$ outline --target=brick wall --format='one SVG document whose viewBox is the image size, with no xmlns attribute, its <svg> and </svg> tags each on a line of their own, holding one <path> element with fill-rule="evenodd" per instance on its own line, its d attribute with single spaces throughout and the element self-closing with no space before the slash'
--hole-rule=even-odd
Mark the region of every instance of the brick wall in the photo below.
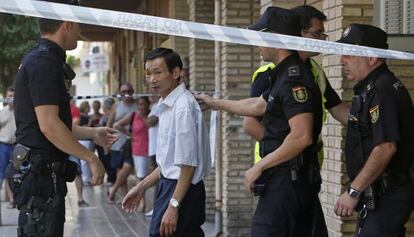
<svg viewBox="0 0 414 237">
<path fill-rule="evenodd" d="M 222 121 L 223 173 L 223 182 L 222 186 L 223 194 L 223 231 L 225 236 L 249 236 L 251 219 L 253 208 L 253 199 L 251 195 L 246 192 L 243 185 L 244 175 L 245 171 L 251 167 L 253 162 L 252 155 L 252 145 L 250 137 L 243 132 L 242 125 L 242 117 L 227 113 L 222 113 Z M 239 99 L 249 96 L 250 78 L 253 71 L 258 65 L 258 51 L 252 47 L 223 43 L 221 50 L 221 64 L 222 90 L 224 98 L 229 99 Z M 221 17 L 223 25 L 245 28 L 259 18 L 260 1 L 240 0 L 222 0 L 222 10 Z"/>
<path fill-rule="evenodd" d="M 188 42 L 190 69 L 190 89 L 198 91 L 214 91 L 214 42 L 211 41 L 191 39 Z M 200 0 L 196 1 L 188 1 L 189 5 L 189 20 L 201 23 L 208 23 L 212 24 L 214 21 L 214 1 L 208 0 Z M 215 175 L 213 167 L 211 174 L 204 179 L 206 190 L 206 217 L 208 221 L 214 221 L 215 205 Z M 209 120 L 210 118 L 209 113 L 204 113 L 205 120 L 209 125 Z M 180 0 L 184 2 L 186 0 Z"/>
<path fill-rule="evenodd" d="M 189 5 L 188 5 L 186 0 L 171 0 L 169 1 L 170 7 L 169 6 L 170 14 L 170 18 L 178 19 L 183 20 L 188 20 L 189 18 Z M 171 42 L 171 47 L 182 57 L 188 57 L 189 55 L 189 38 L 174 36 L 170 36 Z"/>
</svg>

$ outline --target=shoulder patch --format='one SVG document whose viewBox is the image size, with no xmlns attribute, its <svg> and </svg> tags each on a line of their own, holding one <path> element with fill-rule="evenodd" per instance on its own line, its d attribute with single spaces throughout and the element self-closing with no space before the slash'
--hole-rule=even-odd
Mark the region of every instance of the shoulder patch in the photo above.
<svg viewBox="0 0 414 237">
<path fill-rule="evenodd" d="M 299 66 L 295 65 L 297 66 L 292 66 L 288 68 L 288 76 L 291 77 L 296 76 L 300 76 L 300 71 Z"/>
<path fill-rule="evenodd" d="M 302 103 L 306 102 L 308 100 L 308 96 L 306 88 L 303 86 L 297 86 L 292 88 L 292 93 L 294 98 L 297 102 Z"/>
<path fill-rule="evenodd" d="M 374 106 L 369 109 L 369 111 L 371 119 L 372 124 L 373 123 L 376 123 L 379 117 L 379 106 L 377 105 Z"/>
</svg>

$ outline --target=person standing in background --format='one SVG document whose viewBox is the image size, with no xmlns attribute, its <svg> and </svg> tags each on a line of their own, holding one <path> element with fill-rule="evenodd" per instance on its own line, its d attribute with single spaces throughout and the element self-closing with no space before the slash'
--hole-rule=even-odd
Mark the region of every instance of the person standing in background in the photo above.
<svg viewBox="0 0 414 237">
<path fill-rule="evenodd" d="M 138 107 L 137 111 L 128 114 L 123 118 L 114 124 L 114 128 L 130 136 L 132 142 L 131 143 L 132 153 L 134 165 L 136 171 L 137 181 L 139 182 L 147 176 L 148 156 L 148 126 L 146 122 L 149 111 L 149 98 L 145 96 L 141 97 L 137 100 Z M 145 198 L 143 198 L 139 205 L 138 210 L 139 212 L 143 212 L 145 209 Z M 116 191 L 118 182 L 116 182 L 112 188 L 112 192 Z M 125 129 L 126 125 L 131 125 L 129 130 Z"/>
<path fill-rule="evenodd" d="M 116 177 L 116 169 L 111 168 L 111 156 L 109 151 L 104 149 L 99 149 L 97 150 L 99 158 L 103 164 L 105 168 L 107 175 L 107 180 L 106 185 L 111 186 L 115 183 Z M 99 121 L 99 126 L 103 127 L 107 125 L 108 118 L 112 107 L 116 101 L 112 98 L 108 98 L 104 100 L 103 105 L 103 113 Z"/>
<path fill-rule="evenodd" d="M 83 191 L 82 170 L 82 163 L 80 159 L 76 157 L 72 156 L 69 156 L 69 159 L 77 164 L 77 170 L 75 180 L 74 180 L 77 193 L 78 201 L 78 207 L 88 207 L 89 205 L 83 198 Z M 78 126 L 80 126 L 81 122 L 81 115 L 80 108 L 77 107 L 74 100 L 71 101 L 71 106 L 72 124 Z M 83 107 L 85 107 L 84 103 L 83 103 L 81 104 L 81 108 L 83 104 Z M 86 121 L 82 121 L 83 123 Z"/>
<path fill-rule="evenodd" d="M 90 106 L 88 101 L 84 101 L 80 104 L 79 108 L 80 112 L 80 119 L 79 126 L 84 127 L 89 127 L 90 122 L 90 118 L 89 114 L 90 110 Z M 89 186 L 90 179 L 91 177 L 91 173 L 88 165 L 86 161 L 80 160 L 81 175 L 84 187 L 85 186 Z M 94 145 L 92 140 L 90 139 L 83 139 L 78 141 L 89 150 L 93 152 L 94 150 Z"/>
<path fill-rule="evenodd" d="M 5 102 L 5 106 L 0 112 L 0 187 L 2 187 L 3 181 L 5 178 L 5 173 L 6 169 L 10 162 L 12 152 L 14 147 L 15 139 L 15 134 L 16 128 L 14 112 L 14 102 L 13 104 L 15 88 L 10 86 L 7 90 Z M 14 203 L 13 194 L 10 189 L 9 185 L 6 180 L 5 185 L 6 192 L 9 199 L 9 203 L 8 208 L 15 208 L 16 206 Z"/>
<path fill-rule="evenodd" d="M 126 177 L 130 172 L 132 168 L 133 163 L 132 161 L 131 152 L 124 152 L 124 146 L 127 141 L 127 137 L 124 133 L 119 133 L 119 137 L 118 141 L 111 146 L 111 167 L 116 170 L 116 179 L 119 179 L 120 177 Z M 136 110 L 137 106 L 134 99 L 131 97 L 125 97 L 118 103 L 113 105 L 111 112 L 108 118 L 107 127 L 113 127 L 114 123 L 118 121 L 122 118 L 127 114 L 132 112 Z M 121 95 L 126 96 L 130 96 L 134 94 L 134 90 L 132 85 L 127 82 L 121 85 L 119 90 Z M 107 193 L 107 199 L 108 203 L 114 203 L 115 194 L 111 186 Z M 123 182 L 121 186 L 123 193 L 127 193 L 128 190 L 126 182 Z M 126 129 L 130 129 L 128 124 Z M 121 178 L 121 180 L 126 180 L 123 178 Z"/>
<path fill-rule="evenodd" d="M 150 97 L 149 97 L 151 104 L 152 104 L 150 114 L 148 115 L 147 122 L 149 136 L 148 147 L 148 152 L 150 160 L 151 160 L 153 169 L 156 169 L 158 165 L 157 166 L 156 157 L 157 140 L 158 126 L 159 128 L 158 119 L 159 118 L 158 101 L 159 100 L 158 96 L 152 96 Z M 153 209 L 145 214 L 146 217 L 151 217 L 153 213 Z M 154 192 L 157 193 L 158 189 L 158 183 L 157 183 L 154 188 Z M 154 196 L 154 201 L 155 199 L 155 194 Z"/>
</svg>

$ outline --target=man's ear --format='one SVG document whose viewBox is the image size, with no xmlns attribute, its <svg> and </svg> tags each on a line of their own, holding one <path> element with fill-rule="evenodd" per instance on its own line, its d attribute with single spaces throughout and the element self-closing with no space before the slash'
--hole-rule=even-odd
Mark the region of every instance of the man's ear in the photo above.
<svg viewBox="0 0 414 237">
<path fill-rule="evenodd" d="M 375 57 L 370 57 L 369 56 L 368 61 L 369 66 L 374 66 L 379 60 L 379 58 Z"/>
<path fill-rule="evenodd" d="M 174 79 L 178 80 L 180 76 L 181 69 L 179 67 L 176 67 L 173 69 L 173 73 L 172 71 Z"/>
<path fill-rule="evenodd" d="M 61 25 L 60 28 L 63 29 L 64 33 L 65 32 L 71 31 L 70 30 L 73 26 L 71 22 L 64 21 Z"/>
</svg>

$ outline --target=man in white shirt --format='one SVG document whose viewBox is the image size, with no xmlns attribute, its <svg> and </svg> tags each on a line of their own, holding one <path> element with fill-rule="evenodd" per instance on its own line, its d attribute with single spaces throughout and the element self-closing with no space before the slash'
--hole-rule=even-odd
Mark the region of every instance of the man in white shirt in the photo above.
<svg viewBox="0 0 414 237">
<path fill-rule="evenodd" d="M 128 212 L 135 212 L 145 190 L 159 181 L 159 188 L 154 205 L 154 211 L 149 232 L 151 237 L 162 236 L 188 236 L 189 232 L 193 237 L 204 236 L 201 226 L 205 219 L 205 189 L 202 179 L 209 171 L 211 167 L 209 145 L 200 107 L 195 99 L 180 81 L 180 72 L 182 68 L 182 62 L 179 55 L 170 49 L 162 48 L 157 48 L 148 53 L 145 58 L 146 79 L 149 83 L 153 93 L 161 95 L 159 103 L 159 128 L 158 132 L 156 158 L 159 167 L 127 193 L 122 203 L 123 208 Z"/>
</svg>

